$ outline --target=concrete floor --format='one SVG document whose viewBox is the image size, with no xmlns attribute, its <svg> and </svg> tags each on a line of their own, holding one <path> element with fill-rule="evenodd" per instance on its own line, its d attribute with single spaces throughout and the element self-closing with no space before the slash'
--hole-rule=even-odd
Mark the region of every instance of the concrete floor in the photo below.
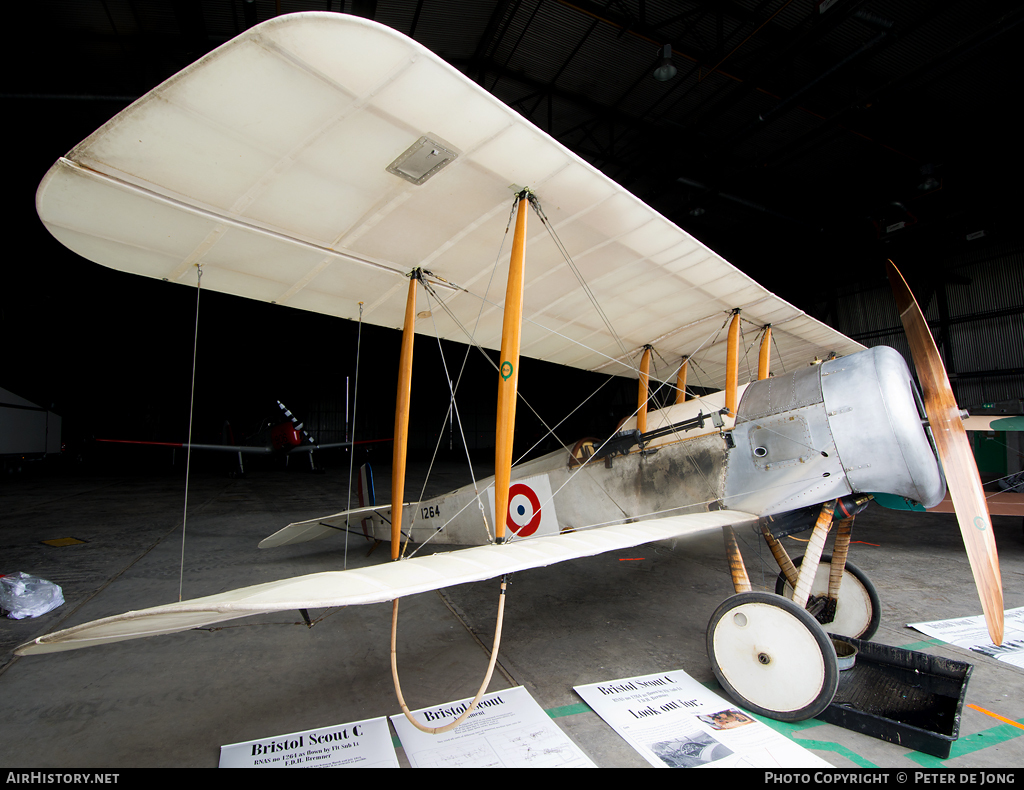
<svg viewBox="0 0 1024 790">
<path fill-rule="evenodd" d="M 0 620 L 0 766 L 36 768 L 216 767 L 221 745 L 399 713 L 389 672 L 390 604 L 340 609 L 309 630 L 292 612 L 235 621 L 224 627 L 42 656 L 13 658 L 12 647 L 44 633 L 101 617 L 178 599 L 184 481 L 180 475 L 78 476 L 29 473 L 0 483 L 0 572 L 26 571 L 62 585 L 67 604 L 35 620 Z M 489 690 L 522 685 L 596 764 L 602 767 L 644 767 L 648 764 L 575 695 L 572 686 L 680 668 L 718 691 L 705 649 L 705 628 L 716 606 L 732 592 L 719 532 L 519 573 L 510 584 L 499 664 Z M 928 638 L 904 624 L 980 613 L 956 523 L 948 514 L 898 514 L 871 504 L 855 525 L 851 560 L 870 575 L 882 597 L 882 623 L 874 641 L 973 663 L 966 701 L 1016 722 L 1024 722 L 1024 671 Z M 288 522 L 335 512 L 345 507 L 347 468 L 316 475 L 265 468 L 238 480 L 203 472 L 191 480 L 183 583 L 186 598 L 295 575 L 341 568 L 345 539 L 260 551 L 256 543 Z M 497 600 L 497 584 L 489 581 L 417 596 L 402 601 L 398 650 L 403 692 L 412 709 L 473 696 L 486 670 Z M 1024 730 L 964 706 L 959 742 L 947 761 L 814 720 L 776 727 L 836 767 L 1024 767 Z M 1024 605 L 1024 544 L 1019 517 L 994 517 L 1007 609 Z M 774 589 L 775 568 L 761 540 L 745 529 L 739 534 L 755 588 Z M 386 545 L 369 556 L 363 539 L 348 544 L 348 567 L 386 561 Z M 444 466 L 427 491 L 438 494 L 466 481 L 464 470 Z M 86 542 L 55 549 L 39 541 L 65 536 Z M 412 470 L 406 491 L 419 492 L 422 470 Z M 390 483 L 378 469 L 377 491 L 387 491 Z"/>
</svg>

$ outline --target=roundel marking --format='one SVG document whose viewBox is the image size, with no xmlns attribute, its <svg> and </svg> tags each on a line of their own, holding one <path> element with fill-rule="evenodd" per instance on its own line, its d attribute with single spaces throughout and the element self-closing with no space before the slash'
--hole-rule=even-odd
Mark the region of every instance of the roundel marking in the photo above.
<svg viewBox="0 0 1024 790">
<path fill-rule="evenodd" d="M 511 485 L 509 491 L 509 501 L 506 522 L 508 528 L 519 537 L 526 537 L 532 535 L 540 525 L 541 517 L 541 507 L 539 498 L 532 488 L 522 483 Z"/>
</svg>

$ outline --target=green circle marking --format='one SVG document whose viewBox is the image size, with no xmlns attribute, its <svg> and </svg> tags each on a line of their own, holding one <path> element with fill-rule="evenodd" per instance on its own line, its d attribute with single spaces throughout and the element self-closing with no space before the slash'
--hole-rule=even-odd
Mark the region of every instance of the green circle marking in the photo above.
<svg viewBox="0 0 1024 790">
<path fill-rule="evenodd" d="M 507 381 L 511 377 L 513 370 L 513 366 L 511 362 L 506 361 L 501 364 L 500 373 L 503 379 Z"/>
</svg>

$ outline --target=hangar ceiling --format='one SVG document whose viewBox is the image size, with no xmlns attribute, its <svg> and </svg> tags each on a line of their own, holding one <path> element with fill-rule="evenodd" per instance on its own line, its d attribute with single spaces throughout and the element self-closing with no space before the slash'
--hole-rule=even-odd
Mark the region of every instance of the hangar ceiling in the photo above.
<svg viewBox="0 0 1024 790">
<path fill-rule="evenodd" d="M 84 0 L 74 3 L 36 0 L 25 13 L 34 58 L 32 69 L 7 70 L 5 97 L 74 108 L 89 104 L 106 116 L 254 23 L 278 14 L 314 10 L 353 13 L 372 18 L 415 38 L 601 170 L 769 287 L 794 301 L 808 301 L 811 293 L 833 282 L 883 277 L 879 262 L 891 254 L 910 270 L 925 264 L 931 272 L 954 250 L 1012 236 L 1021 166 L 1013 120 L 1019 59 L 1012 48 L 1019 38 L 1024 9 L 1016 3 L 866 0 L 736 0 L 732 2 L 670 2 L 666 0 L 210 0 Z M 668 46 L 675 74 L 663 82 L 653 77 Z"/>
</svg>

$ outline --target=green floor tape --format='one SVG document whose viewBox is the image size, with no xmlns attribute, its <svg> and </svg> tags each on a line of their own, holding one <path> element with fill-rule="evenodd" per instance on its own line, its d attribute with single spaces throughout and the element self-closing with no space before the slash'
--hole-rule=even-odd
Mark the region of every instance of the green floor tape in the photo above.
<svg viewBox="0 0 1024 790">
<path fill-rule="evenodd" d="M 553 719 L 565 716 L 573 715 L 592 711 L 585 703 L 577 703 L 575 704 L 548 709 L 545 711 L 549 717 Z"/>
<path fill-rule="evenodd" d="M 1024 731 L 1009 724 L 1003 724 L 974 734 L 960 737 L 951 747 L 950 756 L 944 760 L 919 752 L 911 753 L 908 757 L 924 767 L 945 767 L 947 761 L 991 747 L 1014 739 L 1024 735 Z M 1019 723 L 1024 724 L 1024 720 Z"/>
</svg>

